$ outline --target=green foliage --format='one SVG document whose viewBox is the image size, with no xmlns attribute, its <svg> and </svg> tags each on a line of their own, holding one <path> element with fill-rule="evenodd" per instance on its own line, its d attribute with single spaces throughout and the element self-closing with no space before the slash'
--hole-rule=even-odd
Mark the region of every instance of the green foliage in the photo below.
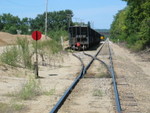
<svg viewBox="0 0 150 113">
<path fill-rule="evenodd" d="M 14 103 L 10 105 L 5 103 L 1 103 L 0 101 L 0 113 L 9 113 L 12 112 L 10 113 L 18 112 L 22 112 L 20 111 L 25 109 L 25 105 L 21 104 Z"/>
<path fill-rule="evenodd" d="M 120 40 L 121 41 L 122 41 L 126 40 L 127 36 L 126 38 L 126 33 L 125 33 L 127 29 L 127 27 L 125 21 L 127 17 L 127 14 L 129 10 L 128 6 L 127 8 L 126 8 L 123 10 L 119 11 L 119 13 L 115 16 L 114 21 L 111 26 L 111 31 L 110 29 L 111 36 L 112 38 L 116 38 Z"/>
<path fill-rule="evenodd" d="M 51 89 L 51 90 L 43 92 L 44 95 L 50 96 L 54 94 L 56 90 L 55 89 Z"/>
<path fill-rule="evenodd" d="M 2 62 L 9 65 L 14 66 L 18 66 L 17 63 L 19 59 L 19 52 L 16 46 L 11 46 L 13 47 L 7 47 L 5 51 L 1 54 L 0 58 L 1 62 Z"/>
<path fill-rule="evenodd" d="M 28 38 L 17 38 L 17 46 L 13 46 L 7 47 L 3 53 L 2 53 L 0 57 L 0 61 L 6 64 L 17 67 L 22 67 L 30 69 L 33 69 L 32 57 L 35 52 L 36 44 L 36 40 L 35 42 L 34 40 L 32 44 L 28 43 L 30 42 L 26 39 Z M 49 40 L 42 41 L 38 41 L 37 44 L 38 42 L 37 46 L 37 50 L 38 54 L 40 54 L 43 59 L 44 57 L 42 56 L 47 55 L 51 55 L 59 53 L 62 49 L 62 48 L 61 44 L 54 40 L 53 40 L 47 39 Z"/>
<path fill-rule="evenodd" d="M 102 91 L 97 89 L 96 88 L 93 92 L 93 96 L 95 96 L 102 97 L 103 95 Z"/>
<path fill-rule="evenodd" d="M 29 42 L 26 38 L 20 39 L 22 38 L 18 38 L 17 41 L 18 46 L 14 46 L 6 47 L 5 51 L 1 54 L 0 58 L 1 62 L 2 62 L 9 65 L 17 67 L 18 65 L 18 67 L 22 67 L 22 66 L 26 68 L 30 68 L 30 69 L 32 68 L 31 57 L 31 52 L 29 48 Z M 23 61 L 23 66 L 22 64 Z"/>
<path fill-rule="evenodd" d="M 54 40 L 58 42 L 60 42 L 61 39 L 59 38 L 63 37 L 65 41 L 68 40 L 68 32 L 64 30 L 60 29 L 61 30 L 52 30 L 48 32 L 48 35 Z"/>
<path fill-rule="evenodd" d="M 41 93 L 40 82 L 35 79 L 33 79 L 35 78 L 30 76 L 29 79 L 26 84 L 24 84 L 22 88 L 18 93 L 18 94 L 15 95 L 21 99 L 25 100 L 32 99 L 36 96 L 40 95 Z"/>
<path fill-rule="evenodd" d="M 5 113 L 8 109 L 8 104 L 5 103 L 1 103 L 0 101 L 0 113 Z"/>
<path fill-rule="evenodd" d="M 53 54 L 57 53 L 62 50 L 62 46 L 57 42 L 54 40 L 46 40 L 44 41 L 38 42 L 37 46 L 39 54 L 41 52 L 45 52 L 43 53 L 41 54 L 48 53 Z M 36 47 L 36 43 L 34 40 L 32 43 L 34 50 Z"/>
<path fill-rule="evenodd" d="M 23 104 L 12 104 L 11 108 L 12 107 L 15 111 L 20 111 L 24 109 L 25 107 L 25 105 Z"/>
<path fill-rule="evenodd" d="M 128 46 L 129 47 L 136 51 L 137 51 L 147 48 L 145 47 L 150 47 L 150 37 L 149 39 L 150 33 L 150 1 L 148 0 L 125 0 L 123 1 L 127 1 L 128 5 L 127 7 L 118 13 L 114 19 L 114 21 L 111 26 L 111 36 L 113 39 L 116 38 L 120 40 L 121 41 L 127 42 Z"/>
<path fill-rule="evenodd" d="M 17 44 L 20 50 L 21 58 L 23 62 L 25 67 L 30 68 L 32 68 L 31 57 L 31 50 L 29 48 L 29 40 L 28 42 L 27 38 L 17 38 Z"/>
<path fill-rule="evenodd" d="M 135 44 L 131 46 L 131 49 L 136 52 L 141 50 L 144 49 L 145 43 L 144 41 L 139 40 L 138 42 L 137 40 Z"/>
<path fill-rule="evenodd" d="M 30 19 L 26 18 L 24 18 L 21 20 L 18 16 L 14 16 L 9 13 L 7 14 L 0 15 L 0 30 L 6 32 L 8 32 L 12 34 L 16 34 L 17 32 L 17 30 L 22 30 L 20 31 L 24 34 L 27 34 L 28 33 L 29 23 Z"/>
<path fill-rule="evenodd" d="M 72 14 L 74 13 L 70 10 L 62 10 L 60 11 L 48 12 L 47 14 L 48 20 L 47 25 L 48 23 L 47 29 L 48 27 L 48 31 L 61 29 L 66 30 L 68 29 L 68 25 L 69 19 L 68 14 L 74 15 Z M 45 27 L 45 13 L 38 15 L 36 18 L 31 20 L 31 29 L 34 30 L 41 30 L 39 31 L 44 32 L 45 28 L 44 25 Z M 72 25 L 72 21 L 71 19 L 71 23 Z"/>
<path fill-rule="evenodd" d="M 18 33 L 17 32 L 17 30 L 21 30 L 21 33 L 24 34 L 29 34 L 33 31 L 38 30 L 42 32 L 46 31 L 45 30 L 45 13 L 37 15 L 37 17 L 35 19 L 27 18 L 26 17 L 22 19 L 21 20 L 18 16 L 14 16 L 9 13 L 7 14 L 4 13 L 3 15 L 0 15 L 0 31 L 8 32 L 14 34 Z M 70 10 L 63 10 L 59 11 L 49 12 L 47 14 L 48 16 L 47 21 L 48 27 L 47 25 L 48 31 L 55 30 L 59 29 L 68 30 L 68 24 L 70 20 L 70 24 L 73 25 L 72 21 L 73 20 L 69 19 L 68 14 L 71 15 L 73 15 L 73 12 Z M 31 31 L 28 30 L 31 29 Z"/>
</svg>

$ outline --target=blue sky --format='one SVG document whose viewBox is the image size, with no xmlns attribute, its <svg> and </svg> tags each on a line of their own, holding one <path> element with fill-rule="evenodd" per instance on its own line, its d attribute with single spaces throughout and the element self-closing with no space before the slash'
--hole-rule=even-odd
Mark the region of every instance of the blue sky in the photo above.
<svg viewBox="0 0 150 113">
<path fill-rule="evenodd" d="M 74 21 L 87 23 L 89 21 L 91 22 L 93 27 L 96 28 L 105 29 L 109 29 L 115 15 L 118 11 L 122 9 L 126 6 L 126 2 L 124 2 L 121 0 L 48 0 L 48 11 L 57 11 L 62 10 L 69 9 L 73 11 L 74 15 L 72 19 Z M 6 13 L 10 13 L 21 18 L 26 17 L 36 18 L 37 14 L 42 14 L 45 12 L 46 8 L 46 0 L 0 0 L 0 14 Z"/>
</svg>

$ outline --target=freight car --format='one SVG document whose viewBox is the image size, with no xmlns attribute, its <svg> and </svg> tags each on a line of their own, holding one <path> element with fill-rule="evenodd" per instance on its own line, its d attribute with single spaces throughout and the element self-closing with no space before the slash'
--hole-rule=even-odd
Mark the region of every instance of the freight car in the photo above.
<svg viewBox="0 0 150 113">
<path fill-rule="evenodd" d="M 101 40 L 100 38 L 102 35 L 94 30 L 88 26 L 70 26 L 69 29 L 69 44 L 72 49 L 81 50 L 88 49 L 94 45 L 95 45 L 99 44 Z"/>
</svg>

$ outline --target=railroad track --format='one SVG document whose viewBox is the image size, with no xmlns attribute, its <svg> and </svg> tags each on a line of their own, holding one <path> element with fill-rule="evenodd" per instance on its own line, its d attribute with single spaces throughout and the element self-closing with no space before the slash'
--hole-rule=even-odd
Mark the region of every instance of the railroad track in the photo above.
<svg viewBox="0 0 150 113">
<path fill-rule="evenodd" d="M 135 100 L 133 95 L 132 95 L 131 91 L 127 90 L 129 91 L 128 93 L 124 93 L 125 90 L 120 90 L 123 89 L 122 86 L 127 86 L 127 84 L 126 82 L 121 82 L 121 79 L 117 79 L 120 78 L 118 76 L 116 79 L 116 76 L 114 70 L 112 56 L 112 51 L 109 44 L 109 40 L 108 40 L 103 44 L 102 44 L 96 54 L 93 56 L 84 52 L 82 53 L 80 53 L 72 54 L 79 59 L 81 63 L 81 68 L 82 66 L 80 73 L 71 85 L 65 92 L 64 94 L 59 100 L 50 112 L 50 113 L 54 113 L 58 112 L 61 107 L 64 103 L 73 90 L 73 89 L 78 92 L 79 92 L 79 89 L 74 89 L 80 80 L 85 81 L 81 78 L 86 78 L 87 76 L 88 71 L 90 67 L 95 60 L 99 62 L 104 65 L 111 76 L 112 80 L 113 87 L 114 97 L 112 97 L 115 101 L 115 108 L 110 109 L 109 107 L 109 113 L 115 113 L 113 112 L 122 113 L 140 113 L 140 111 L 139 111 Z M 96 107 L 95 108 L 99 106 L 98 102 L 94 100 L 90 103 L 92 107 Z M 87 63 L 87 59 L 86 62 L 83 57 L 86 57 L 84 56 L 88 56 L 90 60 L 91 61 Z M 124 105 L 124 100 L 128 100 L 129 103 L 130 101 L 131 99 L 133 103 L 128 104 L 128 103 L 125 103 Z M 104 56 L 106 60 L 101 60 L 101 57 L 99 56 Z M 78 111 L 72 112 L 74 111 L 66 111 L 66 112 L 70 113 L 75 113 Z M 104 53 L 106 52 L 102 52 L 104 47 L 108 49 L 104 50 L 108 52 Z M 78 84 L 82 87 L 88 87 Z M 133 108 L 133 105 L 135 109 L 134 110 L 130 108 Z M 96 82 L 98 82 L 97 78 L 95 81 Z M 92 105 L 95 103 L 96 106 Z M 83 109 L 81 108 L 76 108 L 79 109 Z M 128 107 L 124 106 L 127 105 Z M 76 93 L 75 95 L 77 96 Z M 126 80 L 124 80 L 122 79 L 124 81 Z M 80 90 L 82 90 L 81 88 Z M 121 103 L 120 101 L 121 99 Z M 113 107 L 112 105 L 111 107 Z M 85 83 L 84 84 L 85 86 Z M 129 95 L 126 95 L 127 94 Z"/>
</svg>

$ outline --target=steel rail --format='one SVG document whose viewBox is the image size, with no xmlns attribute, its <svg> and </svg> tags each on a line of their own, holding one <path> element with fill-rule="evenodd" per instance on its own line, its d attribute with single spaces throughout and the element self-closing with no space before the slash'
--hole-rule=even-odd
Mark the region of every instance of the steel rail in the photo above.
<svg viewBox="0 0 150 113">
<path fill-rule="evenodd" d="M 79 59 L 82 65 L 82 69 L 81 69 L 80 73 L 77 78 L 76 77 L 74 81 L 68 89 L 67 89 L 63 95 L 56 104 L 53 108 L 49 113 L 57 113 L 57 112 L 65 101 L 66 99 L 74 88 L 82 77 L 84 69 L 84 65 L 82 60 L 80 60 L 82 59 L 78 57 L 74 54 L 72 55 L 76 57 Z"/>
<path fill-rule="evenodd" d="M 84 76 L 91 65 L 97 56 L 100 52 L 104 46 L 106 42 L 104 43 L 103 43 L 98 51 L 94 57 L 92 57 L 92 59 L 86 67 L 84 69 L 82 78 L 83 76 L 84 78 Z M 87 54 L 85 52 L 82 53 Z"/>
<path fill-rule="evenodd" d="M 71 85 L 65 92 L 63 95 L 52 109 L 49 113 L 57 113 L 60 108 L 65 101 L 66 99 L 77 84 L 79 81 L 84 75 L 85 73 L 86 75 L 86 72 L 92 63 L 95 59 L 93 58 L 86 67 L 84 66 L 83 62 L 80 57 L 76 56 L 78 55 L 73 54 L 73 56 L 77 57 L 80 61 L 82 65 L 82 68 L 79 75 L 78 76 Z M 96 54 L 95 57 L 98 55 L 102 48 L 103 48 L 104 44 L 103 44 L 100 49 Z"/>
<path fill-rule="evenodd" d="M 122 113 L 122 111 L 120 101 L 118 90 L 116 80 L 116 76 L 115 75 L 113 63 L 112 59 L 112 55 L 109 43 L 108 41 L 109 53 L 110 58 L 109 56 L 110 60 L 110 71 L 112 78 L 114 89 L 115 100 L 116 104 L 116 108 L 118 113 Z"/>
<path fill-rule="evenodd" d="M 97 60 L 101 62 L 103 64 L 104 64 L 107 69 L 110 73 L 112 77 L 113 84 L 114 88 L 115 99 L 117 111 L 119 113 L 121 113 L 122 109 L 121 111 L 121 106 L 120 102 L 119 95 L 116 82 L 115 74 L 113 64 L 112 58 L 112 54 L 110 49 L 109 40 L 106 40 L 106 41 L 103 45 L 101 49 L 99 51 L 97 55 L 93 56 L 84 52 L 85 55 L 92 57 L 92 58 Z M 110 67 L 103 61 L 97 58 L 97 56 L 103 47 L 106 42 L 108 43 L 109 52 L 110 66 Z M 94 61 L 93 59 L 92 62 Z"/>
<path fill-rule="evenodd" d="M 110 72 L 110 68 L 109 67 L 105 62 L 98 58 L 86 53 L 83 53 L 86 55 L 93 58 L 94 59 L 99 61 L 107 68 L 108 72 Z"/>
</svg>

